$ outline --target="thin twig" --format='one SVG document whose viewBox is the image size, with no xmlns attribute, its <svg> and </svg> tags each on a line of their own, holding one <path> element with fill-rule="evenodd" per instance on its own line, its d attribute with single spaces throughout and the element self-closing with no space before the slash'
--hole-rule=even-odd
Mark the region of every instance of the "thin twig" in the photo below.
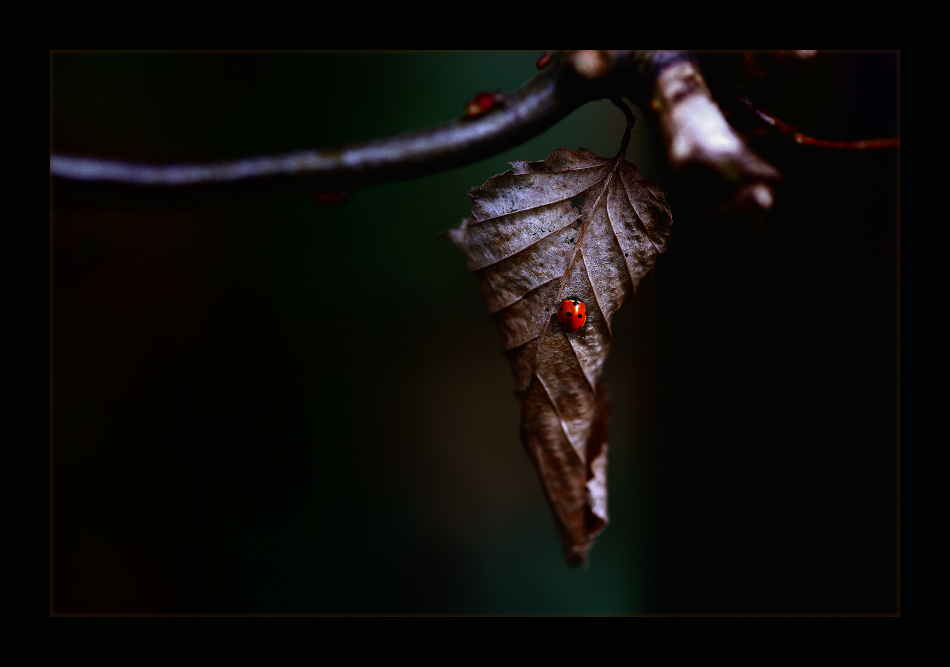
<svg viewBox="0 0 950 667">
<path fill-rule="evenodd" d="M 899 137 L 858 140 L 831 140 L 815 138 L 799 132 L 797 128 L 786 123 L 764 110 L 742 93 L 737 92 L 735 96 L 738 101 L 754 113 L 765 123 L 800 145 L 826 149 L 849 150 L 884 149 L 898 148 L 900 144 Z"/>
</svg>

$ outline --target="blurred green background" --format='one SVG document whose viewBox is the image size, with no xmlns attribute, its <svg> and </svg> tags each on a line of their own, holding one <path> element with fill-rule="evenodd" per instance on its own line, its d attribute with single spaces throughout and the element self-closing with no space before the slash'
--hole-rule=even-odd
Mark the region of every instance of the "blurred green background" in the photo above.
<svg viewBox="0 0 950 667">
<path fill-rule="evenodd" d="M 589 103 L 540 137 L 501 155 L 451 172 L 360 190 L 342 207 L 321 206 L 304 196 L 252 199 L 167 213 L 54 200 L 51 248 L 51 612 L 56 613 L 370 613 L 597 614 L 723 612 L 886 612 L 894 606 L 896 581 L 897 165 L 895 155 L 811 155 L 763 144 L 790 179 L 774 219 L 764 235 L 691 214 L 667 174 L 648 123 L 640 116 L 627 158 L 669 190 L 674 219 L 671 248 L 616 319 L 614 348 L 605 374 L 612 387 L 609 482 L 611 523 L 594 546 L 588 571 L 568 570 L 539 483 L 518 439 L 518 412 L 507 362 L 463 255 L 439 234 L 469 214 L 468 190 L 507 168 L 509 160 L 541 160 L 561 146 L 615 155 L 625 124 L 610 102 Z M 520 52 L 247 54 L 57 53 L 51 55 L 51 151 L 164 161 L 215 159 L 346 144 L 430 126 L 460 115 L 467 100 L 480 91 L 513 91 L 533 75 L 539 51 Z M 896 56 L 841 56 L 822 71 L 819 94 L 838 95 L 818 113 L 791 94 L 772 102 L 829 133 L 849 126 L 850 102 L 871 113 L 861 95 L 882 95 L 891 114 L 861 130 L 896 133 Z M 856 73 L 878 76 L 891 66 L 893 85 L 882 93 Z M 841 81 L 856 81 L 856 90 L 841 92 Z"/>
</svg>

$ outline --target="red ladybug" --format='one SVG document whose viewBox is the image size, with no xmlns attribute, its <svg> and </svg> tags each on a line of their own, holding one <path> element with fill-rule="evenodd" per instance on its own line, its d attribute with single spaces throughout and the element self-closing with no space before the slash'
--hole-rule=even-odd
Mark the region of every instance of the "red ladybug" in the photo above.
<svg viewBox="0 0 950 667">
<path fill-rule="evenodd" d="M 558 312 L 558 321 L 562 328 L 569 333 L 573 333 L 582 328 L 586 321 L 586 307 L 584 303 L 577 299 L 567 299 L 561 302 Z"/>
</svg>

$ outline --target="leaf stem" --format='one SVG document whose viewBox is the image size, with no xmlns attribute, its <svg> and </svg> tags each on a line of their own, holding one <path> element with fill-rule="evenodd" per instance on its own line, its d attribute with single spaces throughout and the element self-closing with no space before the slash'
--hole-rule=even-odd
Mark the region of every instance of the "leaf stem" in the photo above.
<svg viewBox="0 0 950 667">
<path fill-rule="evenodd" d="M 622 110 L 626 118 L 627 122 L 620 149 L 617 155 L 618 158 L 624 156 L 629 144 L 631 131 L 636 121 L 636 117 L 626 103 L 620 97 L 611 97 L 610 99 L 613 104 Z"/>
</svg>

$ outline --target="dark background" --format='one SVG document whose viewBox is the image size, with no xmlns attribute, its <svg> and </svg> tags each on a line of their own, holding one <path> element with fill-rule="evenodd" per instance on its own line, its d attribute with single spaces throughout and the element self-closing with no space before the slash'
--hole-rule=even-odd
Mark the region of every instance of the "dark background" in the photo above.
<svg viewBox="0 0 950 667">
<path fill-rule="evenodd" d="M 614 404 L 610 425 L 610 524 L 594 547 L 588 571 L 567 569 L 539 482 L 518 441 L 518 416 L 508 366 L 465 258 L 439 234 L 469 214 L 468 190 L 507 168 L 506 160 L 542 159 L 561 146 L 614 155 L 625 123 L 619 111 L 605 100 L 587 105 L 543 135 L 500 156 L 443 174 L 361 190 L 343 207 L 324 207 L 303 196 L 243 200 L 186 210 L 160 212 L 53 200 L 51 236 L 51 613 L 892 613 L 898 604 L 898 152 L 827 152 L 762 137 L 753 144 L 787 175 L 765 231 L 693 212 L 665 167 L 646 118 L 640 115 L 627 157 L 670 192 L 674 224 L 669 250 L 616 317 L 614 349 L 606 367 Z M 482 90 L 512 91 L 533 75 L 538 52 L 361 54 L 52 54 L 51 59 L 51 150 L 162 161 L 212 159 L 344 144 L 422 128 L 459 115 L 468 99 Z M 844 139 L 897 135 L 899 59 L 895 53 L 822 53 L 803 72 L 749 84 L 765 107 L 814 136 Z"/>
</svg>

